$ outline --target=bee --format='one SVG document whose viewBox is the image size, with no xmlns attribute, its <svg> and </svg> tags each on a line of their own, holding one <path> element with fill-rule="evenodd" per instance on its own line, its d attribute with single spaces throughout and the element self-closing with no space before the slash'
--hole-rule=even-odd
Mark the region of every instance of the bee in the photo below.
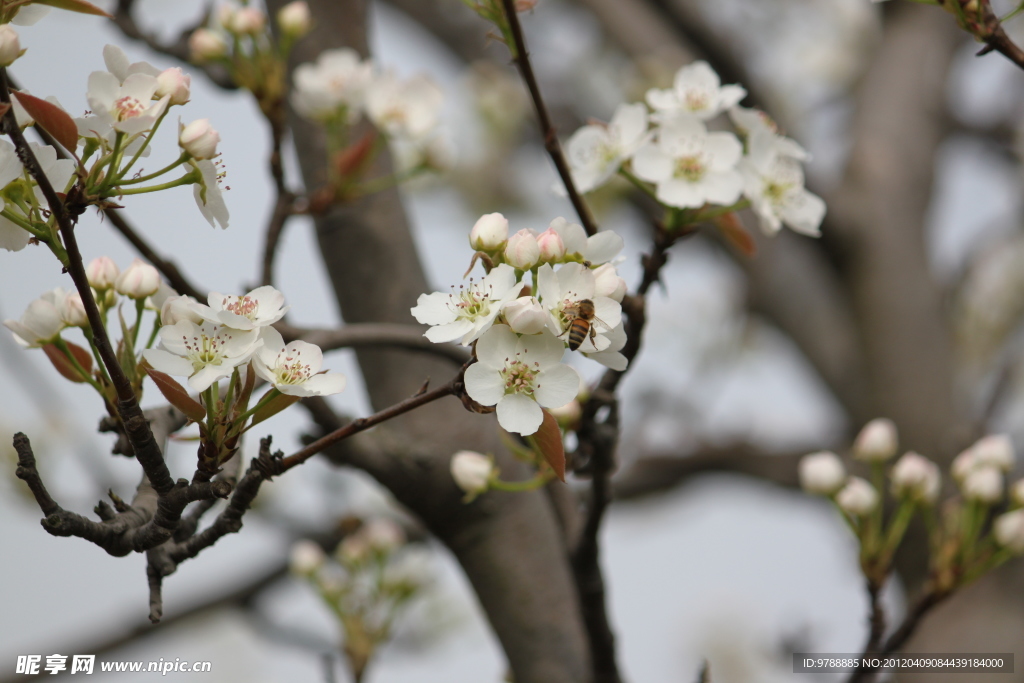
<svg viewBox="0 0 1024 683">
<path fill-rule="evenodd" d="M 595 316 L 595 307 L 593 301 L 589 299 L 583 299 L 565 308 L 570 320 L 567 331 L 569 350 L 576 351 L 588 337 L 593 344 L 596 336 L 596 330 L 593 326 L 594 322 L 606 324 Z"/>
</svg>

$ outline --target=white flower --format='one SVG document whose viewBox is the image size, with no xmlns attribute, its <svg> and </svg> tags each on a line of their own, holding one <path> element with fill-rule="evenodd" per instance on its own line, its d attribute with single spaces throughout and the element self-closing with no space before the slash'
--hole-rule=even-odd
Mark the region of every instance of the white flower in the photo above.
<svg viewBox="0 0 1024 683">
<path fill-rule="evenodd" d="M 23 166 L 16 154 L 14 145 L 6 140 L 0 140 L 0 190 L 16 179 L 22 176 Z M 0 216 L 0 248 L 12 251 L 20 251 L 30 242 L 31 234 L 15 223 Z M 0 209 L 4 208 L 4 204 L 0 199 Z"/>
<path fill-rule="evenodd" d="M 809 493 L 820 495 L 831 495 L 837 492 L 843 485 L 846 479 L 846 472 L 841 460 L 835 453 L 824 451 L 804 456 L 800 461 L 798 468 L 798 474 L 802 488 Z"/>
<path fill-rule="evenodd" d="M 277 14 L 277 21 L 280 28 L 283 33 L 293 38 L 297 38 L 303 36 L 310 30 L 311 22 L 310 10 L 308 4 L 301 0 L 296 0 L 289 3 L 280 9 Z"/>
<path fill-rule="evenodd" d="M 971 448 L 977 465 L 994 467 L 1004 472 L 1010 471 L 1013 467 L 1015 460 L 1015 455 L 1012 441 L 1008 435 L 1000 434 L 985 436 L 977 441 Z"/>
<path fill-rule="evenodd" d="M 21 54 L 22 50 L 18 33 L 8 24 L 2 24 L 0 27 L 0 66 L 10 66 Z"/>
<path fill-rule="evenodd" d="M 31 142 L 29 146 L 50 183 L 56 192 L 64 192 L 75 168 L 75 161 L 71 159 L 58 159 L 56 149 L 52 146 Z M 27 245 L 31 237 L 29 233 L 13 222 L 0 215 L 0 247 L 16 252 Z M 4 187 L 22 174 L 23 169 L 14 152 L 13 146 L 5 141 L 0 141 L 0 187 Z M 33 181 L 32 190 L 39 205 L 43 207 L 48 206 L 45 196 L 40 188 Z M 25 215 L 15 204 L 5 204 L 7 208 L 20 215 Z"/>
<path fill-rule="evenodd" d="M 507 431 L 527 435 L 535 433 L 543 421 L 542 407 L 553 408 L 560 407 L 576 398 L 579 388 L 580 378 L 574 369 L 560 362 L 565 350 L 563 342 L 548 334 L 518 336 L 508 326 L 498 325 L 488 330 L 480 339 L 476 348 L 478 361 L 465 371 L 465 388 L 470 397 L 484 406 L 496 405 L 498 422 Z"/>
<path fill-rule="evenodd" d="M 914 452 L 907 452 L 894 465 L 891 474 L 893 495 L 899 498 L 905 497 L 928 504 L 934 503 L 939 494 L 941 482 L 941 474 L 937 465 L 926 458 Z"/>
<path fill-rule="evenodd" d="M 567 157 L 577 189 L 584 194 L 606 183 L 647 139 L 647 111 L 644 104 L 620 104 L 608 125 L 593 124 L 585 126 L 576 131 L 566 144 Z"/>
<path fill-rule="evenodd" d="M 517 297 L 524 286 L 516 280 L 514 269 L 507 264 L 500 264 L 478 282 L 470 281 L 468 286 L 460 284 L 458 292 L 453 289 L 452 293 L 437 292 L 430 294 L 421 294 L 411 312 L 418 322 L 432 326 L 424 335 L 431 341 L 437 343 L 452 341 L 461 337 L 461 343 L 467 346 L 482 335 L 491 325 L 503 306 Z"/>
<path fill-rule="evenodd" d="M 201 392 L 210 387 L 213 383 L 230 376 L 235 367 L 246 363 L 261 344 L 258 330 L 241 331 L 208 322 L 198 325 L 188 320 L 181 320 L 173 325 L 160 327 L 161 349 L 146 349 L 143 354 L 146 361 L 156 370 L 172 375 L 189 377 L 188 384 L 193 390 Z"/>
<path fill-rule="evenodd" d="M 689 117 L 666 122 L 659 130 L 657 142 L 644 144 L 635 154 L 633 160 L 634 173 L 640 178 L 656 184 L 656 196 L 663 204 L 680 208 L 698 208 L 708 203 L 726 206 L 733 204 L 738 200 L 743 189 L 743 179 L 736 167 L 742 155 L 742 146 L 733 133 L 719 132 L 709 133 L 701 121 Z"/>
<path fill-rule="evenodd" d="M 224 23 L 224 28 L 230 32 L 242 35 L 262 33 L 266 25 L 266 15 L 260 10 L 254 7 L 247 6 L 239 8 L 231 13 L 229 21 Z"/>
<path fill-rule="evenodd" d="M 123 83 L 130 75 L 138 73 L 156 77 L 160 74 L 160 70 L 145 61 L 131 63 L 125 52 L 118 46 L 108 43 L 103 50 L 104 63 L 108 71 L 116 77 L 119 83 Z"/>
<path fill-rule="evenodd" d="M 144 262 L 136 257 L 130 266 L 117 276 L 114 287 L 117 292 L 133 299 L 144 299 L 156 293 L 161 283 L 159 272 L 151 265 Z"/>
<path fill-rule="evenodd" d="M 1007 548 L 1016 554 L 1024 554 L 1024 508 L 1001 514 L 994 522 L 993 527 L 994 537 L 999 544 Z"/>
<path fill-rule="evenodd" d="M 593 337 L 589 333 L 579 348 L 584 353 L 603 351 L 609 348 L 610 342 L 606 334 L 621 323 L 621 305 L 609 297 L 603 297 L 595 295 L 595 279 L 592 271 L 580 263 L 567 263 L 555 271 L 547 263 L 538 268 L 538 292 L 542 303 L 549 312 L 548 327 L 557 338 L 567 334 L 571 323 L 575 317 L 575 310 L 580 301 L 589 300 L 593 303 L 595 315 L 590 327 Z"/>
<path fill-rule="evenodd" d="M 61 309 L 67 294 L 63 288 L 59 287 L 45 293 L 39 298 L 31 302 L 19 320 L 8 319 L 4 321 L 4 325 L 14 333 L 15 341 L 24 348 L 36 348 L 44 346 L 55 340 L 66 325 L 61 314 Z"/>
<path fill-rule="evenodd" d="M 557 263 L 562 261 L 566 253 L 566 248 L 561 236 L 551 227 L 536 237 L 536 239 L 540 252 L 540 261 L 548 263 Z"/>
<path fill-rule="evenodd" d="M 365 102 L 366 91 L 373 77 L 373 66 L 369 61 L 363 62 L 356 51 L 348 48 L 323 51 L 314 64 L 302 64 L 296 68 L 293 75 L 294 87 L 292 102 L 298 112 L 305 117 L 322 121 L 332 118 L 344 107 L 346 111 L 348 124 L 353 124 L 358 120 Z"/>
<path fill-rule="evenodd" d="M 530 229 L 521 229 L 509 238 L 504 251 L 505 261 L 517 269 L 526 271 L 533 268 L 540 260 L 540 247 L 538 243 L 536 234 Z"/>
<path fill-rule="evenodd" d="M 595 296 L 605 296 L 621 303 L 627 291 L 627 286 L 625 280 L 619 276 L 615 266 L 609 263 L 606 263 L 592 270 L 595 280 Z"/>
<path fill-rule="evenodd" d="M 765 137 L 774 148 L 776 153 L 801 161 L 807 161 L 810 157 L 806 150 L 793 139 L 780 135 L 777 124 L 764 112 L 757 109 L 734 106 L 728 112 L 730 118 L 741 135 L 748 140 L 755 137 Z"/>
<path fill-rule="evenodd" d="M 548 322 L 549 316 L 547 311 L 534 296 L 525 296 L 514 300 L 504 305 L 502 313 L 513 331 L 520 334 L 537 334 L 544 330 Z"/>
<path fill-rule="evenodd" d="M 259 330 L 263 344 L 256 352 L 253 358 L 253 367 L 257 375 L 268 381 L 279 391 L 284 394 L 302 397 L 331 395 L 342 392 L 347 380 L 343 374 L 335 372 L 320 373 L 323 359 L 321 349 L 315 345 L 299 340 L 294 341 L 285 345 L 280 333 L 272 327 L 265 327 Z"/>
<path fill-rule="evenodd" d="M 102 256 L 94 259 L 90 262 L 86 268 L 87 279 L 91 287 L 97 291 L 101 291 L 112 288 L 120 272 L 117 266 L 111 258 L 106 256 Z"/>
<path fill-rule="evenodd" d="M 216 149 L 220 139 L 220 135 L 210 124 L 209 119 L 199 119 L 185 126 L 181 126 L 179 134 L 179 146 L 194 158 L 198 160 L 206 160 L 214 158 L 217 154 Z"/>
<path fill-rule="evenodd" d="M 879 503 L 879 495 L 870 483 L 859 477 L 850 477 L 845 485 L 836 495 L 836 502 L 840 508 L 852 516 L 857 517 L 863 517 L 875 510 Z"/>
<path fill-rule="evenodd" d="M 497 474 L 492 459 L 479 453 L 471 451 L 459 451 L 453 455 L 450 465 L 451 474 L 457 485 L 468 494 L 475 495 L 482 493 L 488 489 L 490 479 Z"/>
<path fill-rule="evenodd" d="M 167 107 L 170 97 L 166 95 L 156 101 L 151 101 L 159 86 L 156 76 L 142 73 L 132 73 L 121 83 L 115 74 L 104 71 L 95 71 L 89 75 L 87 100 L 93 113 L 102 122 L 108 124 L 118 131 L 133 135 L 152 129 Z"/>
<path fill-rule="evenodd" d="M 557 217 L 549 224 L 549 229 L 554 230 L 561 238 L 564 244 L 567 258 L 577 258 L 593 265 L 604 264 L 614 259 L 623 247 L 623 240 L 618 234 L 612 231 L 604 231 L 588 237 L 582 226 L 575 223 L 570 223 L 563 217 Z"/>
<path fill-rule="evenodd" d="M 63 321 L 68 327 L 88 327 L 89 323 L 87 315 L 81 295 L 76 291 L 70 291 L 60 304 L 60 314 Z"/>
<path fill-rule="evenodd" d="M 227 52 L 227 43 L 220 34 L 205 28 L 199 28 L 193 32 L 189 38 L 189 45 L 190 57 L 193 62 L 201 63 L 223 57 Z"/>
<path fill-rule="evenodd" d="M 621 323 L 602 335 L 608 340 L 608 346 L 601 351 L 591 352 L 581 351 L 588 358 L 616 371 L 624 371 L 628 364 L 628 360 L 620 351 L 625 345 L 627 338 L 624 327 L 624 323 Z"/>
<path fill-rule="evenodd" d="M 758 217 L 762 230 L 769 235 L 777 233 L 784 223 L 797 232 L 811 236 L 820 236 L 820 225 L 826 212 L 825 201 L 804 188 L 804 176 L 799 162 L 793 158 L 780 153 L 774 143 L 776 139 L 768 133 L 752 136 L 748 141 L 748 155 L 741 160 L 739 167 L 743 180 L 743 190 Z"/>
<path fill-rule="evenodd" d="M 656 112 L 656 116 L 663 121 L 677 115 L 688 115 L 703 120 L 708 120 L 739 103 L 746 95 L 745 89 L 737 85 L 722 86 L 718 74 L 704 61 L 698 61 L 680 69 L 675 75 L 673 88 L 664 90 L 654 89 L 649 90 L 646 95 L 647 102 Z"/>
<path fill-rule="evenodd" d="M 480 251 L 495 251 L 503 247 L 508 238 L 508 221 L 501 213 L 492 213 L 481 216 L 474 225 L 470 233 L 470 244 L 473 249 Z"/>
<path fill-rule="evenodd" d="M 280 291 L 271 286 L 267 285 L 255 289 L 242 296 L 227 295 L 216 292 L 210 292 L 208 299 L 209 306 L 195 305 L 195 311 L 204 319 L 236 329 L 245 330 L 269 326 L 283 318 L 290 308 L 284 304 L 285 298 Z"/>
<path fill-rule="evenodd" d="M 859 460 L 870 462 L 879 462 L 887 460 L 894 456 L 898 449 L 898 439 L 897 428 L 891 420 L 884 418 L 878 418 L 871 421 L 864 426 L 856 438 L 852 448 L 854 457 Z"/>
<path fill-rule="evenodd" d="M 204 319 L 197 312 L 198 302 L 190 296 L 184 295 L 172 295 L 165 299 L 160 308 L 160 321 L 162 325 L 173 325 L 182 320 L 187 320 L 200 325 Z"/>
<path fill-rule="evenodd" d="M 301 540 L 292 545 L 289 565 L 292 572 L 301 576 L 307 576 L 313 574 L 322 567 L 326 559 L 326 555 L 320 545 L 310 540 Z"/>
<path fill-rule="evenodd" d="M 990 466 L 978 466 L 967 475 L 961 484 L 961 489 L 966 499 L 987 504 L 993 504 L 999 502 L 1003 495 L 1003 475 L 997 468 Z"/>
<path fill-rule="evenodd" d="M 371 549 L 384 554 L 389 554 L 405 544 L 406 536 L 401 526 L 391 519 L 383 518 L 378 518 L 370 521 L 360 528 L 359 533 L 363 535 Z"/>
<path fill-rule="evenodd" d="M 193 186 L 194 198 L 202 214 L 213 227 L 218 222 L 223 229 L 228 228 L 229 213 L 220 188 L 220 176 L 214 163 L 209 160 L 199 160 L 194 162 L 196 167 L 201 171 L 202 181 Z"/>
<path fill-rule="evenodd" d="M 443 102 L 443 93 L 433 80 L 422 74 L 406 80 L 399 80 L 393 73 L 387 73 L 371 81 L 366 96 L 366 114 L 376 127 L 390 136 L 420 141 L 425 139 L 436 129 L 440 109 Z"/>
<path fill-rule="evenodd" d="M 190 93 L 191 79 L 190 75 L 184 73 L 180 67 L 171 67 L 157 74 L 158 87 L 155 93 L 157 99 L 168 96 L 170 105 L 185 105 L 190 99 Z"/>
</svg>

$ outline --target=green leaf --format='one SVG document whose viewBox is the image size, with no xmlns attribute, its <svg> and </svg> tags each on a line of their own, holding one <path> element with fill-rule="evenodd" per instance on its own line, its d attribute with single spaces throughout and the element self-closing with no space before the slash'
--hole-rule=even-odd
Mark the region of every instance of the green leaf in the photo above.
<svg viewBox="0 0 1024 683">
<path fill-rule="evenodd" d="M 71 382 L 82 383 L 88 381 L 88 373 L 91 373 L 93 365 L 93 358 L 87 350 L 70 342 L 64 342 L 69 351 L 81 367 L 87 373 L 84 377 L 63 351 L 54 344 L 49 344 L 42 347 L 45 354 L 60 374 Z"/>
<path fill-rule="evenodd" d="M 102 9 L 84 0 L 35 0 L 34 4 L 39 4 L 79 13 L 113 18 L 114 17 Z"/>
<path fill-rule="evenodd" d="M 168 375 L 152 368 L 148 363 L 144 362 L 143 366 L 162 394 L 172 405 L 182 412 L 191 420 L 201 424 L 206 417 L 206 411 L 202 404 L 191 397 L 185 389 Z"/>
<path fill-rule="evenodd" d="M 78 137 L 78 129 L 73 119 L 66 111 L 46 100 L 22 92 L 12 91 L 13 95 L 25 109 L 32 119 L 68 151 L 74 155 L 77 147 Z"/>
<path fill-rule="evenodd" d="M 277 396 L 273 397 L 265 404 L 260 407 L 253 415 L 250 427 L 255 425 L 275 415 L 300 400 L 300 397 L 283 394 L 272 388 L 260 399 L 261 403 L 271 392 L 277 392 Z"/>
<path fill-rule="evenodd" d="M 536 446 L 562 482 L 565 482 L 565 468 L 566 464 L 562 434 L 558 426 L 556 418 L 547 411 L 543 410 L 543 421 L 541 427 L 533 436 Z"/>
</svg>

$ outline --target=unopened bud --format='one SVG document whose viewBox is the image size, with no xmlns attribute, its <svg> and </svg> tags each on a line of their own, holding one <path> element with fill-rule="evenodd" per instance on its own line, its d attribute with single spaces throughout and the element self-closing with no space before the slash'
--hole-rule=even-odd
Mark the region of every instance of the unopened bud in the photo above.
<svg viewBox="0 0 1024 683">
<path fill-rule="evenodd" d="M 173 67 L 165 70 L 157 76 L 158 86 L 153 99 L 159 99 L 169 95 L 169 105 L 182 105 L 190 101 L 190 91 L 191 79 L 190 75 L 184 73 L 180 67 Z"/>
<path fill-rule="evenodd" d="M 484 492 L 489 488 L 490 480 L 496 473 L 492 459 L 479 453 L 471 451 L 458 451 L 452 458 L 450 467 L 453 478 L 458 486 L 470 496 L 474 496 Z"/>
<path fill-rule="evenodd" d="M 241 35 L 255 35 L 264 31 L 266 24 L 266 15 L 259 9 L 250 6 L 246 6 L 238 9 L 233 13 L 228 22 L 224 24 L 225 28 L 229 31 Z"/>
<path fill-rule="evenodd" d="M 89 323 L 88 319 L 81 296 L 77 291 L 71 291 L 62 301 L 60 307 L 60 314 L 61 318 L 66 325 L 73 327 L 88 327 Z"/>
<path fill-rule="evenodd" d="M 219 133 L 211 126 L 208 119 L 199 119 L 181 128 L 179 135 L 179 145 L 196 160 L 211 159 L 216 156 L 216 149 L 220 139 Z"/>
<path fill-rule="evenodd" d="M 190 59 L 194 62 L 201 63 L 221 58 L 227 54 L 227 43 L 220 34 L 205 28 L 199 28 L 193 32 L 189 38 Z"/>
<path fill-rule="evenodd" d="M 858 435 L 853 445 L 853 454 L 856 459 L 871 462 L 881 462 L 889 459 L 896 454 L 898 447 L 897 428 L 891 420 L 883 418 L 879 418 L 869 422 Z"/>
<path fill-rule="evenodd" d="M 1019 509 L 1002 514 L 994 521 L 993 532 L 995 539 L 999 544 L 1017 554 L 1024 554 L 1024 509 Z"/>
<path fill-rule="evenodd" d="M 311 19 L 309 7 L 307 3 L 301 0 L 297 0 L 286 5 L 279 10 L 277 14 L 277 21 L 280 28 L 283 33 L 293 38 L 298 38 L 306 34 L 310 29 L 311 23 Z"/>
<path fill-rule="evenodd" d="M 1015 461 L 1015 456 L 1013 444 L 1009 436 L 1004 434 L 986 436 L 980 439 L 971 447 L 977 466 L 992 466 L 1006 473 L 1011 470 Z"/>
<path fill-rule="evenodd" d="M 120 272 L 113 260 L 106 256 L 102 256 L 92 260 L 86 268 L 87 279 L 91 287 L 97 291 L 101 291 L 109 289 L 113 286 Z"/>
<path fill-rule="evenodd" d="M 504 252 L 506 262 L 519 270 L 529 270 L 540 261 L 540 249 L 535 234 L 526 228 L 512 235 L 509 239 Z"/>
<path fill-rule="evenodd" d="M 204 319 L 196 312 L 196 307 L 200 304 L 190 296 L 180 295 L 182 296 L 171 296 L 166 299 L 162 305 L 160 311 L 160 319 L 161 325 L 173 325 L 182 320 L 187 320 L 200 325 Z"/>
<path fill-rule="evenodd" d="M 1016 507 L 1024 507 L 1024 479 L 1019 479 L 1011 486 L 1010 493 L 1011 502 Z"/>
<path fill-rule="evenodd" d="M 130 266 L 118 276 L 115 282 L 115 288 L 119 293 L 134 299 L 143 299 L 157 292 L 160 284 L 159 272 L 152 266 L 136 258 Z"/>
<path fill-rule="evenodd" d="M 899 459 L 894 465 L 891 473 L 893 495 L 899 498 L 908 498 L 915 501 L 929 504 L 934 503 L 939 494 L 941 482 L 941 475 L 938 466 L 926 458 L 914 452 L 908 452 Z"/>
<path fill-rule="evenodd" d="M 533 296 L 526 296 L 514 300 L 506 304 L 502 309 L 505 318 L 514 332 L 527 335 L 538 334 L 544 329 L 549 319 L 549 315 L 545 308 Z"/>
<path fill-rule="evenodd" d="M 395 522 L 389 519 L 381 518 L 370 521 L 359 531 L 365 538 L 370 548 L 384 554 L 391 553 L 405 543 L 406 539 L 403 529 Z"/>
<path fill-rule="evenodd" d="M 560 235 L 550 227 L 536 238 L 540 251 L 540 261 L 548 263 L 558 263 L 565 257 L 566 251 L 565 245 Z"/>
<path fill-rule="evenodd" d="M 0 27 L 0 66 L 6 67 L 11 65 L 22 54 L 22 50 L 18 33 L 8 24 L 2 24 Z"/>
<path fill-rule="evenodd" d="M 470 246 L 477 251 L 494 251 L 503 247 L 508 239 L 509 221 L 500 213 L 492 213 L 481 216 L 470 231 Z"/>
<path fill-rule="evenodd" d="M 309 540 L 300 540 L 293 545 L 290 552 L 290 561 L 289 565 L 292 572 L 301 576 L 308 576 L 313 574 L 322 567 L 327 558 L 319 544 Z"/>
<path fill-rule="evenodd" d="M 999 502 L 1003 495 L 1003 475 L 997 468 L 989 466 L 975 468 L 963 480 L 961 487 L 964 497 L 969 500 L 987 504 L 993 504 Z"/>
<path fill-rule="evenodd" d="M 846 471 L 839 457 L 833 452 L 823 451 L 808 455 L 802 458 L 799 464 L 798 470 L 801 486 L 806 492 L 818 495 L 832 495 L 842 487 L 846 477 Z"/>
<path fill-rule="evenodd" d="M 868 515 L 875 510 L 879 503 L 879 495 L 870 483 L 859 477 L 851 477 L 836 496 L 836 502 L 840 508 L 852 516 L 861 517 Z"/>
</svg>

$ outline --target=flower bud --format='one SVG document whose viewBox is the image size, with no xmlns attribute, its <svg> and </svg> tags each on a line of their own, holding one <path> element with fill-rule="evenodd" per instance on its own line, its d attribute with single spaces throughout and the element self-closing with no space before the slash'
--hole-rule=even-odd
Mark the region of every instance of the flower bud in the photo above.
<svg viewBox="0 0 1024 683">
<path fill-rule="evenodd" d="M 869 422 L 858 435 L 853 445 L 853 455 L 855 459 L 871 462 L 881 462 L 889 459 L 896 454 L 898 447 L 897 428 L 891 420 L 884 418 L 879 418 Z"/>
<path fill-rule="evenodd" d="M 484 492 L 488 489 L 490 480 L 495 474 L 495 470 L 492 459 L 479 453 L 471 451 L 458 451 L 452 458 L 450 467 L 453 478 L 458 486 L 470 496 L 474 496 Z"/>
<path fill-rule="evenodd" d="M 311 20 L 309 7 L 307 3 L 300 0 L 296 0 L 286 5 L 279 10 L 277 14 L 277 22 L 282 32 L 286 35 L 293 38 L 298 38 L 306 34 L 310 30 Z"/>
<path fill-rule="evenodd" d="M 233 23 L 235 14 L 240 8 L 236 5 L 230 3 L 221 5 L 217 9 L 216 17 L 217 19 L 217 23 L 221 26 L 227 28 Z"/>
<path fill-rule="evenodd" d="M 219 133 L 211 126 L 208 119 L 199 119 L 181 128 L 179 135 L 179 145 L 196 160 L 211 159 L 216 156 L 216 149 L 220 139 Z"/>
<path fill-rule="evenodd" d="M 1012 504 L 1016 507 L 1024 507 L 1024 479 L 1018 479 L 1012 486 L 1010 490 L 1010 496 Z"/>
<path fill-rule="evenodd" d="M 546 326 L 549 316 L 545 308 L 533 296 L 524 296 L 507 303 L 501 310 L 513 331 L 517 333 L 530 335 L 540 333 Z"/>
<path fill-rule="evenodd" d="M 313 574 L 323 566 L 326 556 L 319 544 L 309 540 L 301 540 L 293 544 L 290 553 L 290 561 L 289 565 L 292 572 L 301 576 L 308 576 Z"/>
<path fill-rule="evenodd" d="M 90 326 L 81 295 L 76 291 L 71 291 L 63 300 L 60 304 L 60 315 L 63 322 L 70 327 L 85 327 Z"/>
<path fill-rule="evenodd" d="M 220 34 L 205 28 L 199 28 L 192 33 L 189 39 L 190 58 L 193 62 L 200 63 L 221 58 L 227 54 L 227 43 Z"/>
<path fill-rule="evenodd" d="M 92 288 L 98 291 L 110 289 L 114 284 L 120 272 L 113 260 L 106 256 L 101 256 L 91 261 L 88 265 L 86 269 L 87 280 Z"/>
<path fill-rule="evenodd" d="M 976 465 L 981 467 L 990 466 L 1005 472 L 1011 471 L 1015 461 L 1015 456 L 1013 444 L 1009 436 L 1004 434 L 986 436 L 978 440 L 970 449 L 974 455 Z"/>
<path fill-rule="evenodd" d="M 18 34 L 9 24 L 2 24 L 0 27 L 0 66 L 6 67 L 9 66 L 21 55 L 22 51 Z"/>
<path fill-rule="evenodd" d="M 233 33 L 241 35 L 253 35 L 264 32 L 266 24 L 266 15 L 259 9 L 249 6 L 238 8 L 224 25 L 227 30 Z"/>
<path fill-rule="evenodd" d="M 169 105 L 183 105 L 190 100 L 190 89 L 191 79 L 190 75 L 184 73 L 180 67 L 173 67 L 165 70 L 157 76 L 158 86 L 153 99 L 160 99 L 166 96 L 170 96 Z"/>
<path fill-rule="evenodd" d="M 594 296 L 599 297 L 604 296 L 621 303 L 627 291 L 627 286 L 625 280 L 617 274 L 617 270 L 614 265 L 607 263 L 600 266 L 592 271 L 595 281 L 595 287 Z"/>
<path fill-rule="evenodd" d="M 978 464 L 972 448 L 968 448 L 956 456 L 951 463 L 950 469 L 953 479 L 961 484 L 968 475 L 977 468 Z"/>
<path fill-rule="evenodd" d="M 893 467 L 891 474 L 893 495 L 899 498 L 905 498 L 928 504 L 934 503 L 939 494 L 941 482 L 941 475 L 938 466 L 926 458 L 914 452 L 908 452 L 899 459 Z"/>
<path fill-rule="evenodd" d="M 842 487 L 846 477 L 846 471 L 839 457 L 833 452 L 823 451 L 807 455 L 801 459 L 798 469 L 801 486 L 806 492 L 818 495 L 832 495 Z"/>
<path fill-rule="evenodd" d="M 143 299 L 157 292 L 160 284 L 160 277 L 158 271 L 152 266 L 136 258 L 129 267 L 116 278 L 115 285 L 117 292 L 134 299 Z"/>
<path fill-rule="evenodd" d="M 160 321 L 162 326 L 173 325 L 182 320 L 187 320 L 200 325 L 204 319 L 197 312 L 196 307 L 199 305 L 197 301 L 191 297 L 184 295 L 179 296 L 171 296 L 166 299 L 162 305 L 160 311 Z"/>
<path fill-rule="evenodd" d="M 558 263 L 565 257 L 566 251 L 565 245 L 560 235 L 550 227 L 536 238 L 540 251 L 540 261 L 550 263 Z"/>
<path fill-rule="evenodd" d="M 370 521 L 359 531 L 365 538 L 370 548 L 384 554 L 391 553 L 405 543 L 405 533 L 399 525 L 390 519 L 381 518 Z"/>
<path fill-rule="evenodd" d="M 494 251 L 503 247 L 508 239 L 508 221 L 501 213 L 491 213 L 483 216 L 475 223 L 470 233 L 470 243 L 472 248 L 479 251 Z"/>
<path fill-rule="evenodd" d="M 576 428 L 582 416 L 582 406 L 577 398 L 563 406 L 556 408 L 548 409 L 548 411 L 564 429 L 569 429 L 571 430 Z"/>
<path fill-rule="evenodd" d="M 1003 477 L 1001 472 L 994 467 L 987 466 L 974 468 L 964 479 L 961 486 L 964 497 L 969 500 L 993 505 L 1001 500 L 1003 493 Z"/>
<path fill-rule="evenodd" d="M 338 547 L 336 553 L 337 560 L 346 566 L 357 565 L 364 561 L 369 555 L 371 550 L 370 545 L 366 537 L 362 533 L 357 533 L 347 536 Z"/>
<path fill-rule="evenodd" d="M 999 544 L 1017 554 L 1024 554 L 1024 508 L 1001 514 L 993 523 L 993 532 L 995 539 Z"/>
<path fill-rule="evenodd" d="M 523 229 L 512 235 L 509 239 L 504 252 L 506 262 L 520 270 L 529 270 L 540 261 L 540 249 L 535 235 L 531 230 Z"/>
<path fill-rule="evenodd" d="M 879 503 L 878 493 L 870 483 L 859 477 L 851 477 L 843 488 L 836 495 L 836 502 L 842 510 L 855 517 L 863 517 L 873 512 Z"/>
</svg>

